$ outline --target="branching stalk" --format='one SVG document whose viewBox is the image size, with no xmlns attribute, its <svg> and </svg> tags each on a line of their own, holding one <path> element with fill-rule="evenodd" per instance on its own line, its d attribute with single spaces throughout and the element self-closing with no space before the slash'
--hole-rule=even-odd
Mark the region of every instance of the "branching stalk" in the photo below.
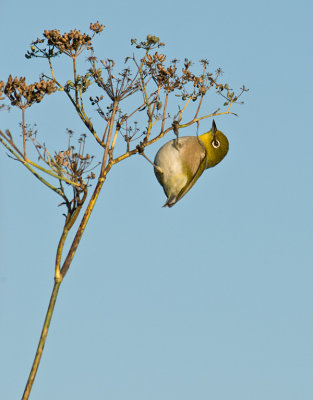
<svg viewBox="0 0 313 400">
<path fill-rule="evenodd" d="M 112 133 L 115 117 L 118 107 L 118 102 L 116 99 L 113 104 L 113 108 L 111 117 L 109 123 L 109 131 L 107 137 L 105 150 L 102 162 L 100 177 L 104 177 L 108 153 L 111 140 Z"/>
<path fill-rule="evenodd" d="M 191 62 L 186 58 L 181 74 L 176 67 L 177 60 L 173 60 L 168 68 L 165 64 L 166 56 L 156 52 L 152 57 L 149 52 L 164 45 L 154 35 L 148 35 L 146 41 L 138 43 L 134 38 L 131 42 L 145 51 L 144 57 L 137 64 L 135 56 L 129 58 L 134 61 L 135 76 L 128 67 L 117 75 L 113 70 L 115 62 L 111 60 L 102 63 L 106 70 L 108 79 L 105 83 L 101 76 L 103 70 L 97 69 L 91 39 L 105 27 L 97 23 L 89 25 L 93 33 L 92 37 L 75 29 L 63 35 L 56 29 L 44 32 L 45 40 L 37 39 L 26 54 L 27 58 L 38 57 L 47 58 L 52 76 L 30 85 L 26 85 L 25 78 L 13 78 L 11 74 L 6 85 L 0 80 L 0 101 L 3 93 L 9 98 L 12 104 L 22 110 L 22 128 L 23 146 L 15 144 L 10 132 L 0 132 L 0 141 L 10 153 L 10 157 L 20 162 L 38 179 L 46 186 L 61 196 L 67 208 L 67 214 L 56 252 L 54 284 L 35 356 L 22 399 L 28 400 L 41 359 L 60 286 L 70 267 L 90 217 L 107 176 L 112 166 L 139 152 L 153 165 L 144 153 L 144 148 L 156 142 L 174 129 L 183 129 L 209 117 L 230 114 L 237 115 L 230 111 L 231 107 L 246 89 L 242 87 L 242 91 L 237 97 L 229 86 L 216 82 L 221 72 L 220 68 L 216 73 L 215 79 L 206 74 L 207 61 L 202 60 L 204 66 L 202 76 L 194 75 L 189 69 Z M 59 150 L 53 157 L 44 144 L 42 147 L 37 140 L 37 132 L 32 132 L 25 124 L 25 110 L 33 104 L 40 102 L 44 96 L 59 90 L 65 92 L 82 122 L 103 150 L 101 166 L 97 182 L 84 212 L 81 211 L 87 198 L 87 188 L 95 175 L 91 170 L 96 167 L 89 168 L 94 159 L 94 155 L 85 154 L 85 133 L 80 138 L 78 151 L 70 144 L 72 131 L 68 129 L 69 135 L 68 150 Z M 99 104 L 103 97 L 90 98 L 92 105 L 98 104 L 97 111 L 107 123 L 101 140 L 84 108 L 84 94 L 91 83 L 90 76 L 111 100 L 105 113 Z M 69 81 L 63 86 L 56 79 L 51 59 L 63 53 L 72 59 L 74 82 Z M 211 87 L 215 87 L 218 93 L 228 101 L 223 106 L 229 105 L 225 111 L 219 113 L 219 109 L 212 113 L 201 117 L 198 116 L 203 103 L 203 98 Z M 170 94 L 184 99 L 188 98 L 181 110 L 179 106 L 175 123 L 166 128 L 168 102 Z M 91 52 L 89 59 L 93 67 L 82 79 L 77 74 L 76 58 L 85 50 Z M 141 106 L 136 108 L 136 104 L 131 104 L 132 112 L 128 113 L 120 106 L 125 98 L 140 91 L 143 99 L 140 98 Z M 200 95 L 200 100 L 193 118 L 189 122 L 181 123 L 183 114 L 192 100 L 197 100 Z M 129 121 L 134 114 L 144 110 L 148 113 L 147 124 L 142 132 L 137 126 L 137 122 Z M 113 155 L 120 131 L 127 144 L 127 149 L 125 153 L 113 159 Z M 30 138 L 40 156 L 37 163 L 27 158 L 27 142 Z M 63 251 L 69 233 L 81 214 L 80 222 L 68 251 Z M 56 179 L 59 183 L 59 188 L 55 187 L 36 171 L 41 171 Z M 161 131 L 154 138 L 151 134 L 152 129 L 160 119 Z M 161 90 L 165 95 L 163 110 L 159 97 Z M 130 142 L 141 141 L 134 149 L 130 150 Z M 47 39 L 46 49 L 41 49 L 41 44 Z M 68 189 L 73 197 L 67 198 Z M 64 181 L 71 187 L 63 186 Z"/>
<path fill-rule="evenodd" d="M 83 217 L 76 234 L 73 241 L 66 258 L 63 264 L 60 272 L 63 280 L 70 266 L 75 254 L 89 219 L 92 211 L 94 207 L 100 193 L 102 187 L 105 180 L 105 176 L 100 178 L 99 178 L 96 186 L 88 205 Z"/>
<path fill-rule="evenodd" d="M 64 194 L 57 188 L 55 187 L 43 178 L 34 170 L 29 166 L 27 162 L 24 162 L 24 160 L 20 158 L 18 154 L 9 147 L 7 143 L 0 137 L 0 141 L 16 158 L 16 160 L 20 161 L 32 174 L 44 184 L 52 190 L 64 198 Z"/>
<path fill-rule="evenodd" d="M 63 279 L 63 277 L 60 270 L 61 261 L 64 245 L 68 234 L 70 230 L 73 226 L 78 217 L 87 195 L 87 190 L 85 190 L 83 198 L 80 205 L 79 205 L 72 214 L 70 210 L 69 209 L 68 220 L 65 224 L 60 240 L 58 246 L 56 255 L 55 274 L 55 279 Z"/>
</svg>

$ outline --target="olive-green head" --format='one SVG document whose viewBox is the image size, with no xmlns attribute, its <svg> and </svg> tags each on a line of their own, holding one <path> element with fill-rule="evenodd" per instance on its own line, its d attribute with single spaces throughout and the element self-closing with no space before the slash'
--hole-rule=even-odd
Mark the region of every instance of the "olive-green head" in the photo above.
<svg viewBox="0 0 313 400">
<path fill-rule="evenodd" d="M 229 143 L 227 138 L 221 131 L 217 130 L 214 120 L 213 121 L 211 130 L 199 136 L 199 138 L 204 145 L 206 149 L 207 155 L 207 161 L 206 168 L 214 167 L 216 165 L 225 157 L 228 151 L 229 147 Z"/>
</svg>

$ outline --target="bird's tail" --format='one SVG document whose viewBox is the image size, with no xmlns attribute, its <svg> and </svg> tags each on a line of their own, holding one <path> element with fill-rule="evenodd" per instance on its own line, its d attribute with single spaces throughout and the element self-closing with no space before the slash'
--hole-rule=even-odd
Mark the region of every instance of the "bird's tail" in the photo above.
<svg viewBox="0 0 313 400">
<path fill-rule="evenodd" d="M 169 207 L 169 208 L 173 206 L 176 202 L 177 201 L 176 196 L 172 195 L 169 197 L 168 198 L 166 202 L 163 206 L 164 207 Z"/>
</svg>

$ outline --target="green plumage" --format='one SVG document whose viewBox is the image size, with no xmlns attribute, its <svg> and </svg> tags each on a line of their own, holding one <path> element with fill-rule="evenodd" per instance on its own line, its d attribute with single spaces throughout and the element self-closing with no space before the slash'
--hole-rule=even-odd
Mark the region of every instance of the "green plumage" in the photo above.
<svg viewBox="0 0 313 400">
<path fill-rule="evenodd" d="M 229 146 L 226 136 L 221 132 L 216 130 L 215 124 L 213 120 L 212 130 L 197 137 L 188 136 L 175 139 L 168 142 L 160 148 L 155 158 L 155 174 L 159 182 L 162 186 L 167 197 L 167 200 L 164 206 L 172 207 L 178 201 L 188 192 L 199 178 L 205 169 L 215 166 L 224 158 L 228 151 Z"/>
</svg>

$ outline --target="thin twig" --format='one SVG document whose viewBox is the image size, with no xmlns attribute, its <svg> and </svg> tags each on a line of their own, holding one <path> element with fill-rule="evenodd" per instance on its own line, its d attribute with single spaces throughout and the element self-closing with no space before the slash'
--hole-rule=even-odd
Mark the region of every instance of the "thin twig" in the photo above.
<svg viewBox="0 0 313 400">
<path fill-rule="evenodd" d="M 194 119 L 197 118 L 198 115 L 201 107 L 204 96 L 205 95 L 202 95 L 199 102 L 198 107 L 195 114 Z"/>
<path fill-rule="evenodd" d="M 227 115 L 227 114 L 236 115 L 236 114 L 229 111 L 224 111 L 226 112 L 216 113 L 212 113 L 208 115 L 198 118 L 196 118 L 190 121 L 189 122 L 178 126 L 178 129 L 185 128 L 201 120 L 214 116 Z M 137 148 L 135 148 L 135 149 L 127 151 L 122 155 L 112 160 L 111 164 L 113 165 L 118 163 L 133 155 L 137 154 L 139 152 Z M 174 129 L 171 125 L 170 127 L 163 131 L 158 135 L 154 138 L 146 142 L 144 142 L 144 147 L 148 147 L 150 145 L 154 143 L 163 137 L 168 133 Z"/>
<path fill-rule="evenodd" d="M 166 112 L 168 99 L 169 95 L 169 90 L 167 90 L 165 100 L 163 112 L 162 121 L 161 132 L 163 132 L 164 131 L 165 119 Z"/>
<path fill-rule="evenodd" d="M 79 107 L 78 97 L 77 80 L 76 63 L 76 57 L 74 56 L 72 56 L 73 64 L 74 81 L 75 95 L 75 99 L 76 107 Z"/>
<path fill-rule="evenodd" d="M 27 158 L 26 151 L 26 140 L 25 123 L 25 109 L 26 108 L 22 107 L 22 128 L 23 142 L 24 158 L 25 162 Z"/>
<path fill-rule="evenodd" d="M 43 178 L 26 163 L 28 162 L 24 162 L 24 160 L 19 157 L 14 150 L 11 149 L 0 136 L 0 141 L 16 158 L 19 161 L 38 179 L 44 184 L 52 190 L 59 194 L 62 198 L 64 198 L 64 194 L 57 188 L 52 185 L 47 181 Z"/>
</svg>

